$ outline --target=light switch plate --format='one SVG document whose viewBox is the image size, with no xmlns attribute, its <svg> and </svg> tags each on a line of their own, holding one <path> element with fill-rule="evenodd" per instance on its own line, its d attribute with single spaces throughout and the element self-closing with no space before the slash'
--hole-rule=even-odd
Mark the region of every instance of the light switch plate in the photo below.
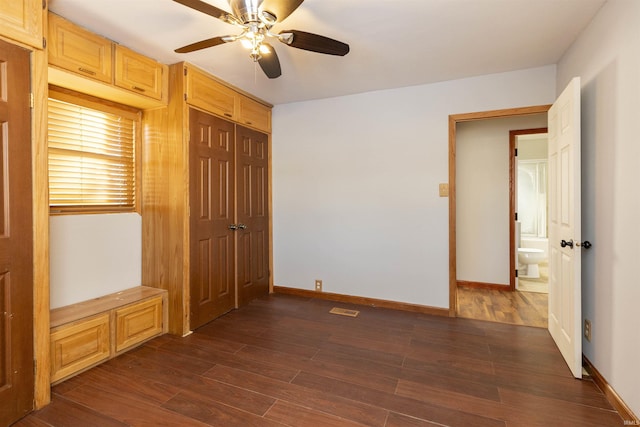
<svg viewBox="0 0 640 427">
<path fill-rule="evenodd" d="M 449 187 L 448 183 L 440 183 L 439 186 L 439 196 L 442 197 L 448 197 L 449 195 Z"/>
</svg>

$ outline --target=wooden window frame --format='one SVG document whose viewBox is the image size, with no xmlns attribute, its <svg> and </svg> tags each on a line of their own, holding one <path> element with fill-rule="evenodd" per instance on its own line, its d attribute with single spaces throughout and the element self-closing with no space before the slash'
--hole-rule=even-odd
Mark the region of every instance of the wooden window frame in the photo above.
<svg viewBox="0 0 640 427">
<path fill-rule="evenodd" d="M 141 179 L 142 171 L 141 167 L 142 112 L 140 109 L 110 101 L 57 86 L 49 85 L 49 97 L 61 101 L 104 112 L 123 116 L 134 121 L 135 125 L 134 136 L 134 190 L 134 202 L 133 207 L 120 207 L 104 205 L 89 206 L 85 205 L 59 206 L 52 206 L 49 200 L 50 215 L 96 214 L 119 213 L 141 213 L 141 202 L 142 192 Z"/>
</svg>

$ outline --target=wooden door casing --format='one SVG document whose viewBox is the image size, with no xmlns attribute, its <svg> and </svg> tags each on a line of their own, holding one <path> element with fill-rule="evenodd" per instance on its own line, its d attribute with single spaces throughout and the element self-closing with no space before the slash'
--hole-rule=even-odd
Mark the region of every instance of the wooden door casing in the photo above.
<svg viewBox="0 0 640 427">
<path fill-rule="evenodd" d="M 194 109 L 190 109 L 190 204 L 190 329 L 194 329 L 233 309 L 236 301 L 234 265 L 235 247 L 233 230 L 228 229 L 235 219 L 235 209 L 233 199 L 233 182 L 235 174 L 234 151 L 234 124 Z"/>
<path fill-rule="evenodd" d="M 31 139 L 30 108 L 28 100 L 30 89 L 30 56 L 27 50 L 0 40 L 0 425 L 8 425 L 30 412 L 33 407 L 34 383 L 33 310 L 33 249 Z"/>
<path fill-rule="evenodd" d="M 240 227 L 237 232 L 238 255 L 237 260 L 238 305 L 242 306 L 252 299 L 269 294 L 269 221 L 268 198 L 268 135 L 240 126 L 236 126 L 236 174 L 237 220 L 238 224 L 244 224 L 246 228 Z"/>
</svg>

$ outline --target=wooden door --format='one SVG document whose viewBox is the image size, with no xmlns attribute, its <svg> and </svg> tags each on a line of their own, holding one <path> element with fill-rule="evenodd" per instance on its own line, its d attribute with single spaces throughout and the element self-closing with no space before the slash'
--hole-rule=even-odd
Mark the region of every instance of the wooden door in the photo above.
<svg viewBox="0 0 640 427">
<path fill-rule="evenodd" d="M 229 228 L 234 222 L 235 215 L 233 182 L 235 174 L 234 151 L 234 124 L 197 110 L 190 109 L 190 240 L 190 328 L 194 329 L 235 308 L 235 285 L 234 258 L 235 252 L 234 231 Z"/>
<path fill-rule="evenodd" d="M 237 217 L 238 227 L 237 234 L 238 254 L 237 258 L 238 284 L 238 305 L 244 305 L 254 298 L 268 294 L 269 270 L 269 238 L 268 185 L 268 135 L 238 125 L 236 129 L 237 187 Z"/>
<path fill-rule="evenodd" d="M 549 181 L 549 316 L 548 329 L 576 379 L 582 377 L 581 339 L 581 255 L 580 250 L 581 226 L 580 107 L 580 78 L 574 78 L 553 105 L 548 113 Z"/>
<path fill-rule="evenodd" d="M 30 70 L 28 51 L 0 40 L 0 425 L 7 425 L 20 418 L 32 410 L 34 385 L 33 324 L 33 264 L 31 134 L 29 98 L 30 86 L 29 80 Z"/>
</svg>

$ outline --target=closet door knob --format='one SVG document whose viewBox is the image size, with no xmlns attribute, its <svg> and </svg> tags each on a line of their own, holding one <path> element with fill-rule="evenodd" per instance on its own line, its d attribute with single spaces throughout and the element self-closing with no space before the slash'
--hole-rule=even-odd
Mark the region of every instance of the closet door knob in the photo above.
<svg viewBox="0 0 640 427">
<path fill-rule="evenodd" d="M 247 229 L 247 226 L 244 224 L 241 223 L 237 225 L 237 228 L 240 229 L 244 230 Z"/>
<path fill-rule="evenodd" d="M 228 227 L 228 229 L 234 231 L 238 229 L 238 225 L 234 224 L 230 224 Z"/>
</svg>

